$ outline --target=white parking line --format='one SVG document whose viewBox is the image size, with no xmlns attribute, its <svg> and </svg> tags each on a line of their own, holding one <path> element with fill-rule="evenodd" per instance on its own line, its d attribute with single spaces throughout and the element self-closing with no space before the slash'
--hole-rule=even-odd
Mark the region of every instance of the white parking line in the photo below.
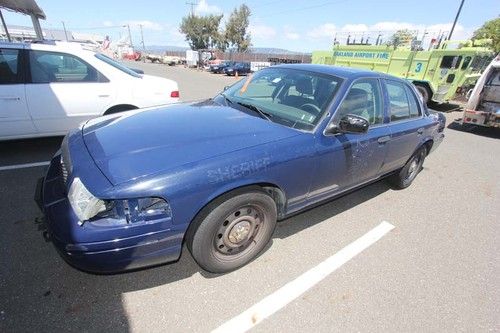
<svg viewBox="0 0 500 333">
<path fill-rule="evenodd" d="M 288 304 L 321 281 L 351 259 L 378 241 L 395 227 L 384 220 L 383 222 L 321 263 L 287 284 L 237 316 L 228 321 L 211 332 L 214 333 L 228 333 L 245 332 L 250 329 Z"/>
<path fill-rule="evenodd" d="M 49 165 L 50 163 L 50 161 L 42 161 L 44 162 L 39 162 L 23 164 L 12 165 L 4 166 L 0 166 L 0 171 L 11 170 L 27 168 L 43 166 Z"/>
</svg>

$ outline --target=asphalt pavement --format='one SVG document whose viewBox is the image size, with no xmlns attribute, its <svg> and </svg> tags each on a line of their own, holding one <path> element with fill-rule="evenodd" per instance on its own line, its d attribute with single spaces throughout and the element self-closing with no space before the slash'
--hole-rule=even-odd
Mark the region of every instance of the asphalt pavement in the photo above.
<svg viewBox="0 0 500 333">
<path fill-rule="evenodd" d="M 449 112 L 444 143 L 424 161 L 424 168 L 410 188 L 399 191 L 393 190 L 383 180 L 348 195 L 280 222 L 270 245 L 259 258 L 239 270 L 223 275 L 209 274 L 198 267 L 185 248 L 178 262 L 125 274 L 93 275 L 73 269 L 59 257 L 52 245 L 44 240 L 36 222 L 41 215 L 33 200 L 36 179 L 43 175 L 43 166 L 22 167 L 24 164 L 48 161 L 57 149 L 62 138 L 54 138 L 0 142 L 0 332 L 52 331 L 133 332 L 209 332 L 241 316 L 248 308 L 266 312 L 261 305 L 269 305 L 270 298 L 275 310 L 262 317 L 252 316 L 251 331 L 256 332 L 496 332 L 500 331 L 500 226 L 500 187 L 498 168 L 500 164 L 500 131 L 484 130 L 472 127 L 464 129 L 453 121 L 461 116 L 461 112 Z M 133 67 L 142 67 L 146 73 L 168 77 L 178 81 L 182 100 L 196 100 L 210 97 L 237 79 L 180 67 L 135 63 Z M 365 235 L 385 223 L 395 227 L 338 266 L 340 257 Z M 323 273 L 330 270 L 315 281 L 316 275 L 302 275 L 307 272 Z M 1 167 L 18 166 L 8 170 Z M 298 288 L 306 289 L 296 295 Z"/>
</svg>

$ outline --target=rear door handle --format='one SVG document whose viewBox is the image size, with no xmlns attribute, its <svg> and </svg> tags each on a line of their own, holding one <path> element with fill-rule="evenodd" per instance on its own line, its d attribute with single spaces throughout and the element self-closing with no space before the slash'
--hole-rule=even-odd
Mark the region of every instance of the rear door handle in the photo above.
<svg viewBox="0 0 500 333">
<path fill-rule="evenodd" d="M 417 131 L 417 132 L 419 135 L 423 134 L 424 130 L 423 128 L 419 128 Z"/>
<path fill-rule="evenodd" d="M 390 139 L 390 136 L 384 136 L 379 138 L 377 139 L 379 140 L 377 140 L 379 144 L 384 144 L 389 141 L 390 141 L 391 137 Z"/>
<path fill-rule="evenodd" d="M 7 97 L 4 97 L 0 96 L 0 99 L 3 100 L 12 100 L 16 101 L 20 100 L 20 97 L 9 97 L 11 96 Z"/>
</svg>

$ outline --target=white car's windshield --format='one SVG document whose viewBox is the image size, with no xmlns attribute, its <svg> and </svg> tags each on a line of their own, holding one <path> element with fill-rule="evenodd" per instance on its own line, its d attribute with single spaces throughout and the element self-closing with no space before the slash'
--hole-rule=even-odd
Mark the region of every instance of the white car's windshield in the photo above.
<svg viewBox="0 0 500 333">
<path fill-rule="evenodd" d="M 259 113 L 264 118 L 291 127 L 304 130 L 312 130 L 321 118 L 338 89 L 342 81 L 339 77 L 312 72 L 287 68 L 268 68 L 257 72 L 246 79 L 240 81 L 229 88 L 222 94 L 226 99 L 227 105 L 238 105 Z"/>
<path fill-rule="evenodd" d="M 95 57 L 104 62 L 129 75 L 139 78 L 141 77 L 141 75 L 120 63 L 100 53 L 95 53 Z"/>
</svg>

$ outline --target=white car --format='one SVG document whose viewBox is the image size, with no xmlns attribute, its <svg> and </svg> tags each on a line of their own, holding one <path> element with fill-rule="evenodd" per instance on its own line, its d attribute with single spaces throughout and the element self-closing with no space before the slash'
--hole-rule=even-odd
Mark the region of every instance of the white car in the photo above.
<svg viewBox="0 0 500 333">
<path fill-rule="evenodd" d="M 177 82 L 168 79 L 140 74 L 104 55 L 83 49 L 80 45 L 67 43 L 38 44 L 0 43 L 0 140 L 6 140 L 35 137 L 65 135 L 67 131 L 89 119 L 108 114 L 140 108 L 169 104 L 179 101 L 179 92 Z"/>
</svg>

